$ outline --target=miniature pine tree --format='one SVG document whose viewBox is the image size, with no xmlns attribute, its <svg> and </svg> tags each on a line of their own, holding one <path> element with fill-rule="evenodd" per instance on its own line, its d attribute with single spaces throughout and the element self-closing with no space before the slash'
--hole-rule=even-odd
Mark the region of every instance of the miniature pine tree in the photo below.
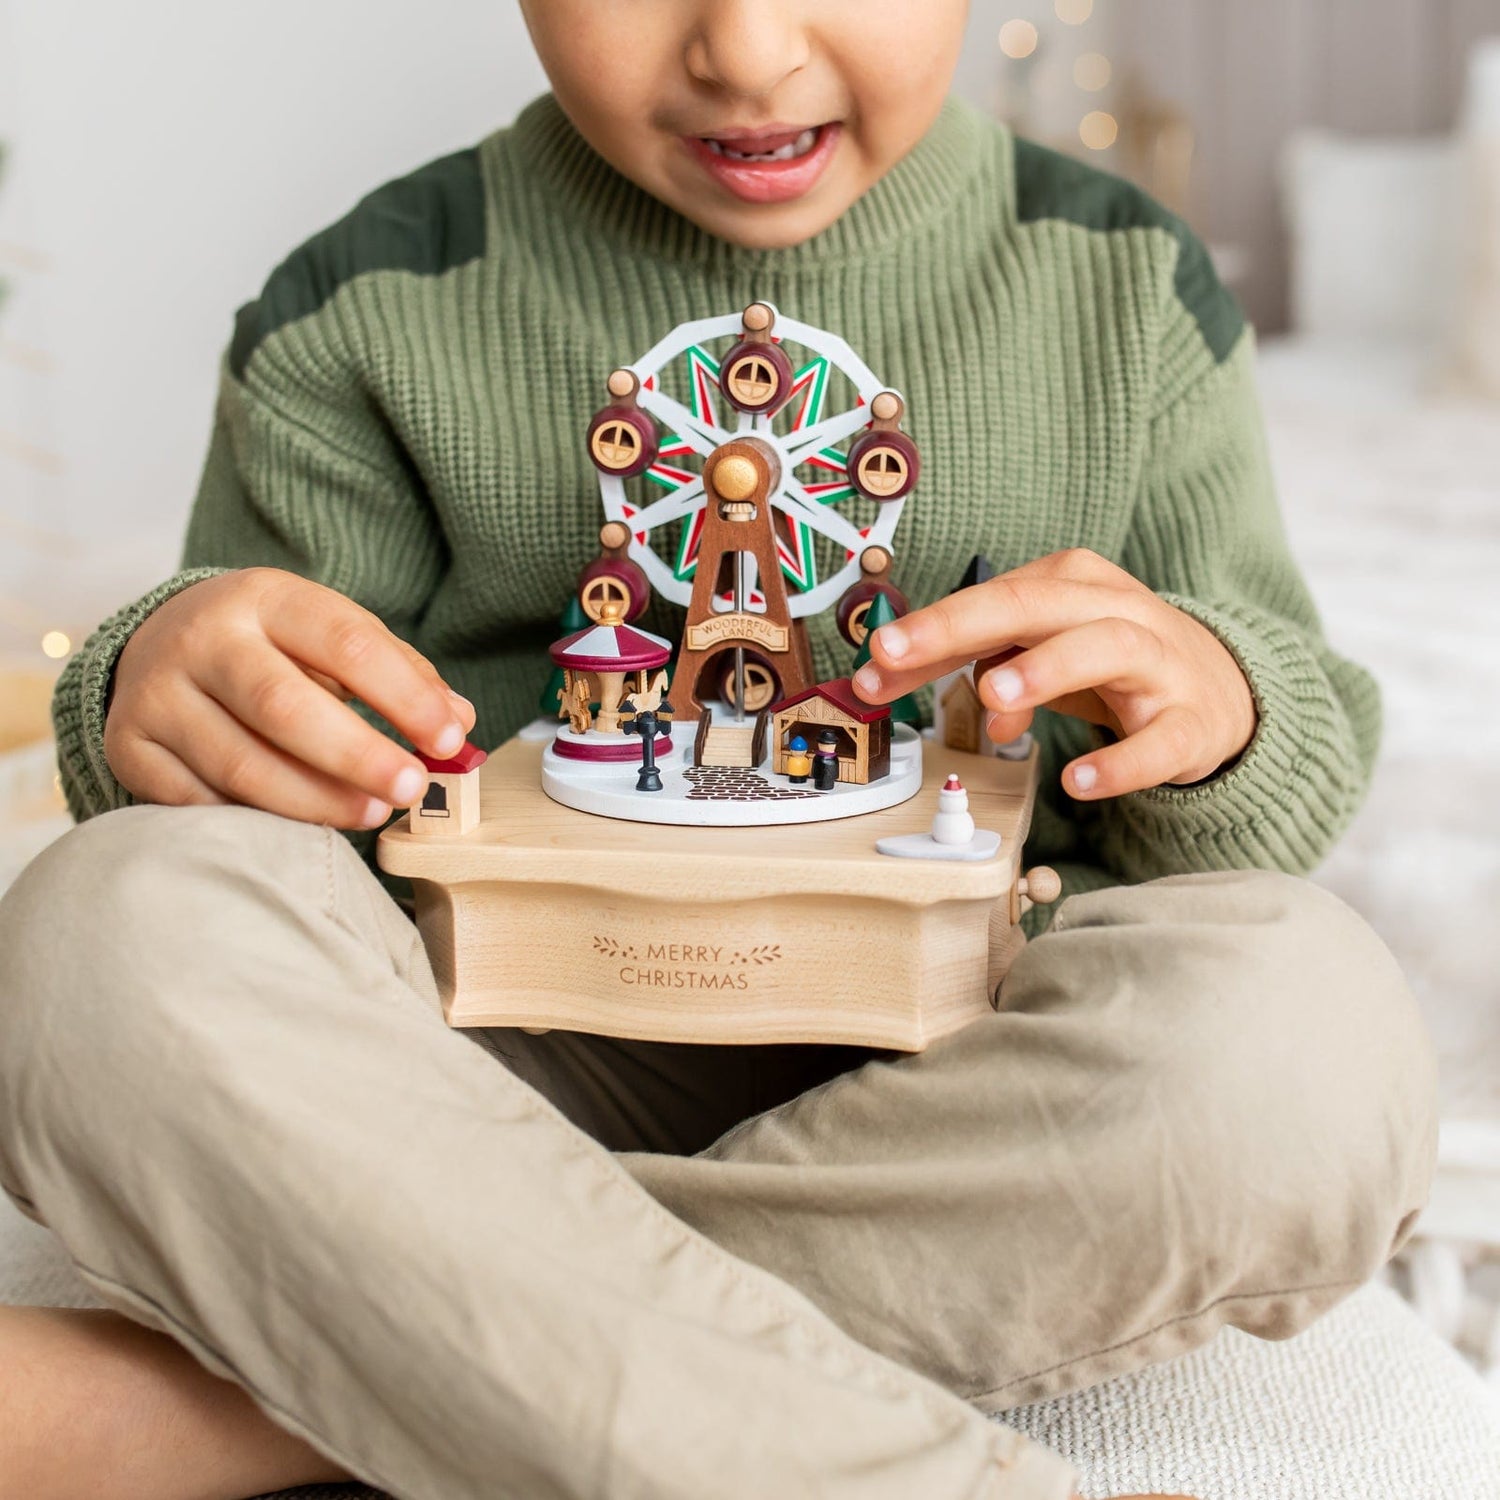
<svg viewBox="0 0 1500 1500">
<path fill-rule="evenodd" d="M 882 592 L 872 600 L 864 619 L 866 633 L 855 657 L 852 672 L 856 672 L 871 659 L 870 636 L 878 627 L 893 622 L 897 617 L 888 597 Z M 915 699 L 910 695 L 904 695 L 889 705 L 892 722 L 908 724 L 916 728 L 921 727 L 921 714 Z"/>
<path fill-rule="evenodd" d="M 560 703 L 559 694 L 564 690 L 564 673 L 561 667 L 554 667 L 538 702 L 540 715 L 547 718 L 556 718 L 560 716 Z M 571 595 L 559 623 L 559 639 L 563 639 L 585 628 L 590 622 L 576 593 Z"/>
</svg>

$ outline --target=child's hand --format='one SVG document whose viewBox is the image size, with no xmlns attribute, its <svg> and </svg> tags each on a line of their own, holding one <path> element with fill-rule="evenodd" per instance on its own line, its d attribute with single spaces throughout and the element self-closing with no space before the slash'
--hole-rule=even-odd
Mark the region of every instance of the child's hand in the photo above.
<svg viewBox="0 0 1500 1500">
<path fill-rule="evenodd" d="M 118 781 L 138 799 L 169 805 L 243 803 L 296 819 L 346 828 L 378 826 L 394 807 L 412 805 L 428 785 L 422 762 L 356 715 L 342 700 L 359 697 L 430 756 L 454 755 L 474 723 L 474 709 L 446 687 L 430 663 L 370 612 L 336 591 L 283 570 L 251 567 L 206 579 L 171 597 L 137 628 L 118 659 L 104 737 L 105 755 Z"/>
<path fill-rule="evenodd" d="M 1210 776 L 1245 751 L 1256 729 L 1257 715 L 1248 682 L 1232 655 L 1209 629 L 1164 601 L 1119 567 L 1084 549 L 1053 554 L 974 587 L 960 591 L 873 633 L 871 663 L 856 675 L 855 687 L 869 701 L 887 702 L 972 661 L 981 701 L 992 711 L 988 731 L 1000 743 L 1017 737 L 1030 726 L 1035 709 L 1042 706 L 1109 728 L 1119 741 L 1072 762 L 1063 773 L 1064 788 L 1077 799 L 1096 800 L 1168 783 L 1188 785 Z"/>
</svg>

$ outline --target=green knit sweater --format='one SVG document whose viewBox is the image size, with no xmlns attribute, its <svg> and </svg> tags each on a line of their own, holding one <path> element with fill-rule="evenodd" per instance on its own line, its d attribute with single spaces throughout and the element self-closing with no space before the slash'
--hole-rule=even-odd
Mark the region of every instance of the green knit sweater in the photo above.
<svg viewBox="0 0 1500 1500">
<path fill-rule="evenodd" d="M 797 320 L 842 334 L 882 379 L 904 392 L 925 469 L 898 532 L 896 580 L 917 604 L 949 592 L 977 551 L 1001 569 L 1078 545 L 1111 558 L 1217 633 L 1246 671 L 1260 713 L 1256 739 L 1232 769 L 1192 789 L 1163 788 L 1083 807 L 1057 786 L 1060 763 L 1095 742 L 1090 727 L 1042 714 L 1045 783 L 1028 856 L 1060 865 L 1068 889 L 1244 865 L 1306 870 L 1320 859 L 1362 798 L 1378 734 L 1378 700 L 1370 677 L 1329 651 L 1280 527 L 1254 387 L 1253 340 L 1196 238 L 1134 187 L 1027 143 L 954 101 L 915 150 L 830 229 L 791 250 L 753 251 L 711 237 L 622 178 L 587 146 L 549 95 L 481 144 L 382 188 L 290 257 L 240 316 L 222 374 L 215 429 L 178 574 L 105 622 L 66 666 L 53 704 L 64 789 L 78 820 L 131 803 L 104 758 L 102 734 L 112 668 L 131 632 L 171 594 L 217 571 L 266 564 L 303 574 L 350 595 L 416 646 L 477 709 L 476 742 L 496 745 L 534 714 L 560 610 L 596 549 L 601 503 L 582 439 L 609 370 L 649 349 L 676 324 L 768 299 Z M 847 673 L 851 654 L 826 616 L 810 623 L 820 677 Z M 660 604 L 647 622 L 672 635 L 672 609 Z M 374 835 L 351 835 L 371 858 Z"/>
</svg>

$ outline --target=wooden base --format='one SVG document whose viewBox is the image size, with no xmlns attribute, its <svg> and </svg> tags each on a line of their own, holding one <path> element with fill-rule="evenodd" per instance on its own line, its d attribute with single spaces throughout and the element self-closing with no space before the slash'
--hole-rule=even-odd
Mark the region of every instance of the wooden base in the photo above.
<svg viewBox="0 0 1500 1500">
<path fill-rule="evenodd" d="M 413 879 L 419 922 L 450 1025 L 570 1029 L 643 1039 L 717 1043 L 822 1042 L 916 1050 L 982 1014 L 1019 944 L 1011 919 L 1036 786 L 1036 759 L 1010 763 L 929 746 L 924 790 L 902 806 L 835 823 L 755 829 L 667 827 L 602 818 L 559 806 L 541 791 L 541 745 L 512 739 L 482 767 L 480 828 L 461 840 L 431 840 L 395 824 L 380 836 L 381 868 Z M 963 780 L 977 825 L 1002 834 L 999 856 L 979 863 L 900 861 L 876 853 L 877 837 L 926 830 L 949 772 Z"/>
</svg>

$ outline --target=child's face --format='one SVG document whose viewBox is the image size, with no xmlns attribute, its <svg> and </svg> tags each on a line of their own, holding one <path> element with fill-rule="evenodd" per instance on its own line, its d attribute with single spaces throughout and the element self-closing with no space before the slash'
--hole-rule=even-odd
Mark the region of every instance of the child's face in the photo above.
<svg viewBox="0 0 1500 1500">
<path fill-rule="evenodd" d="M 712 234 L 755 248 L 779 248 L 805 241 L 834 222 L 917 143 L 940 110 L 958 57 L 969 0 L 520 0 L 531 34 L 559 102 L 592 147 L 622 174 Z M 745 155 L 781 154 L 777 161 L 737 161 L 726 149 Z"/>
</svg>

